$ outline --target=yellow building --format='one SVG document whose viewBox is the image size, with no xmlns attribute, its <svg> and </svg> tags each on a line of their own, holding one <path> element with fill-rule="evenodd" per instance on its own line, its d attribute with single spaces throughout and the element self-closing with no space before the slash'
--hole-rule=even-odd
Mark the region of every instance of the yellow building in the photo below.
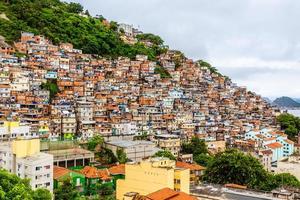
<svg viewBox="0 0 300 200">
<path fill-rule="evenodd" d="M 156 135 L 154 139 L 154 141 L 158 146 L 160 148 L 164 150 L 170 151 L 175 157 L 178 157 L 181 146 L 180 140 L 179 136 L 175 135 L 166 134 L 162 134 L 160 135 Z"/>
<path fill-rule="evenodd" d="M 173 189 L 176 191 L 181 191 L 189 194 L 190 180 L 190 170 L 188 169 L 176 168 L 176 162 L 167 158 L 150 158 L 152 159 L 141 161 L 140 163 L 130 164 L 125 164 L 125 180 L 120 179 L 117 181 L 117 185 L 116 194 L 118 200 L 123 200 L 126 193 L 131 192 L 135 192 L 144 195 L 154 192 L 163 188 L 168 188 Z"/>
<path fill-rule="evenodd" d="M 17 158 L 23 158 L 25 157 L 34 155 L 40 152 L 40 140 L 38 139 L 33 139 L 27 140 L 21 139 L 17 139 L 12 142 L 12 148 L 13 154 L 15 154 Z"/>
<path fill-rule="evenodd" d="M 17 121 L 4 121 L 1 125 L 1 127 L 5 127 L 9 132 L 11 129 L 12 128 L 19 127 L 20 125 L 21 124 Z"/>
</svg>

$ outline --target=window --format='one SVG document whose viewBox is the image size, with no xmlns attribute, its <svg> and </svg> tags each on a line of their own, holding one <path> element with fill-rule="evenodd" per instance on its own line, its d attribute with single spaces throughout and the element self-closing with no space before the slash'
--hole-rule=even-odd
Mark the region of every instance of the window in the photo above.
<svg viewBox="0 0 300 200">
<path fill-rule="evenodd" d="M 46 169 L 50 169 L 50 165 L 46 165 L 45 168 Z"/>
<path fill-rule="evenodd" d="M 37 166 L 36 169 L 36 171 L 38 171 L 43 168 L 41 166 Z"/>
<path fill-rule="evenodd" d="M 77 178 L 76 181 L 76 186 L 80 186 L 81 185 L 80 182 L 80 178 Z"/>
</svg>

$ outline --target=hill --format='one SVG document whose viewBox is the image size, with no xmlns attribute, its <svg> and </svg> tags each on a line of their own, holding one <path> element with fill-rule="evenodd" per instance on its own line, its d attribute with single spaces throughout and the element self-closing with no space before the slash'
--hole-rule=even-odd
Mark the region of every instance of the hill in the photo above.
<svg viewBox="0 0 300 200">
<path fill-rule="evenodd" d="M 6 42 L 10 44 L 20 38 L 21 31 L 30 32 L 40 35 L 43 35 L 50 39 L 54 44 L 58 44 L 64 42 L 72 43 L 75 48 L 82 49 L 84 53 L 102 55 L 100 56 L 112 57 L 125 56 L 133 59 L 138 54 L 142 54 L 147 55 L 150 60 L 154 60 L 158 55 L 164 51 L 163 40 L 158 36 L 151 34 L 143 34 L 136 43 L 131 45 L 123 42 L 120 38 L 121 33 L 118 30 L 118 24 L 115 22 L 109 22 L 101 16 L 96 18 L 89 15 L 88 11 L 84 11 L 82 5 L 75 3 L 68 3 L 57 0 L 0 0 L 0 15 L 5 17 L 0 17 L 0 34 L 6 38 Z M 147 46 L 139 40 L 146 39 L 155 40 L 152 46 Z"/>
<path fill-rule="evenodd" d="M 300 98 L 293 98 L 296 102 L 300 103 Z"/>
<path fill-rule="evenodd" d="M 289 97 L 284 96 L 279 98 L 278 98 L 273 101 L 273 104 L 279 107 L 291 108 L 292 107 L 300 107 L 300 103 L 299 103 L 291 98 Z"/>
</svg>

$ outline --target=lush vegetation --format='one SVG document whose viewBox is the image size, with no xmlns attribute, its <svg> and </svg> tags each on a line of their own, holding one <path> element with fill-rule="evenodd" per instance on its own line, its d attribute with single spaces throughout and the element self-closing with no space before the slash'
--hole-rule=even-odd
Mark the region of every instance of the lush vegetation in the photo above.
<svg viewBox="0 0 300 200">
<path fill-rule="evenodd" d="M 249 154 L 246 154 L 235 149 L 231 149 L 218 154 L 208 163 L 207 168 L 203 177 L 203 180 L 208 181 L 206 182 L 221 184 L 232 183 L 249 186 L 249 188 L 267 191 L 269 191 L 279 187 L 284 186 L 300 187 L 300 182 L 293 176 L 287 173 L 279 174 L 275 175 L 270 173 L 266 171 L 260 162 L 255 158 Z"/>
<path fill-rule="evenodd" d="M 287 134 L 290 139 L 295 140 L 296 138 L 296 137 L 300 131 L 300 118 L 293 115 L 287 113 L 283 113 L 277 117 L 277 121 L 279 124 L 282 130 L 284 130 L 286 134 Z"/>
<path fill-rule="evenodd" d="M 108 198 L 114 193 L 114 189 L 112 185 L 106 184 L 97 184 L 96 186 L 96 190 L 99 195 L 99 196 Z"/>
<path fill-rule="evenodd" d="M 202 153 L 197 155 L 192 159 L 196 162 L 196 163 L 202 166 L 207 167 L 209 163 L 213 160 L 213 156 L 209 154 Z"/>
<path fill-rule="evenodd" d="M 25 31 L 43 35 L 50 39 L 54 44 L 58 44 L 62 42 L 68 42 L 73 44 L 75 48 L 82 49 L 84 53 L 97 54 L 103 56 L 111 57 L 124 56 L 132 58 L 139 54 L 148 55 L 149 59 L 155 59 L 156 55 L 164 49 L 161 46 L 163 41 L 157 36 L 152 35 L 140 36 L 140 39 L 146 38 L 156 43 L 152 47 L 147 47 L 141 42 L 139 42 L 134 45 L 125 44 L 120 38 L 117 29 L 117 23 L 111 21 L 110 25 L 103 24 L 103 18 L 98 19 L 89 16 L 88 11 L 83 13 L 83 7 L 77 3 L 68 3 L 57 0 L 0 0 L 0 13 L 5 13 L 9 20 L 0 18 L 0 35 L 4 36 L 7 42 L 12 43 L 20 38 L 21 31 Z M 85 16 L 81 16 L 82 12 Z"/>
<path fill-rule="evenodd" d="M 77 190 L 75 186 L 73 186 L 70 182 L 70 180 L 66 179 L 63 183 L 63 184 L 58 187 L 54 192 L 55 198 L 55 200 L 63 200 L 76 199 L 80 199 L 80 194 Z"/>
<path fill-rule="evenodd" d="M 196 137 L 193 137 L 190 142 L 184 143 L 181 146 L 181 152 L 185 154 L 193 154 L 194 161 L 198 164 L 202 166 L 207 166 L 210 161 L 211 161 L 213 157 L 209 154 L 207 146 L 205 143 L 205 141 L 200 139 Z"/>
<path fill-rule="evenodd" d="M 49 200 L 53 199 L 51 194 L 48 190 L 44 189 L 38 189 L 33 191 L 29 183 L 29 180 L 20 178 L 15 175 L 11 174 L 4 170 L 0 170 L 0 199 L 3 200 L 9 200 L 13 199 L 18 200 L 41 200 L 41 199 L 45 200 Z"/>
<path fill-rule="evenodd" d="M 118 159 L 111 150 L 104 147 L 103 146 L 104 142 L 104 138 L 99 135 L 96 135 L 94 136 L 88 140 L 86 148 L 91 151 L 94 151 L 95 153 L 95 160 L 105 165 L 107 164 L 111 164 L 115 163 L 119 161 Z M 123 155 L 119 155 L 121 160 L 122 159 L 124 158 Z M 126 158 L 127 160 L 127 157 Z"/>
<path fill-rule="evenodd" d="M 171 78 L 171 76 L 169 72 L 164 68 L 163 67 L 158 65 L 158 67 L 157 65 L 154 71 L 156 74 L 160 74 L 160 77 L 163 78 Z"/>
<path fill-rule="evenodd" d="M 171 160 L 176 160 L 176 157 L 169 151 L 165 150 L 161 150 L 157 152 L 156 152 L 153 157 L 162 157 L 169 158 Z"/>
<path fill-rule="evenodd" d="M 94 136 L 88 140 L 87 146 L 88 150 L 92 151 L 96 151 L 95 150 L 100 148 L 103 145 L 104 141 L 103 137 L 99 135 L 96 135 Z"/>
<path fill-rule="evenodd" d="M 207 154 L 208 152 L 207 145 L 206 145 L 204 140 L 202 140 L 197 137 L 193 137 L 190 142 L 184 143 L 182 144 L 181 149 L 182 149 L 182 153 L 189 154 L 193 154 L 193 156 L 196 156 L 200 154 Z"/>
<path fill-rule="evenodd" d="M 141 34 L 137 35 L 136 39 L 137 38 L 140 41 L 148 41 L 152 43 L 153 45 L 162 46 L 164 42 L 159 36 L 149 33 L 145 33 L 147 34 Z"/>
<path fill-rule="evenodd" d="M 117 159 L 120 164 L 122 164 L 126 163 L 128 159 L 126 154 L 123 149 L 118 149 L 116 153 L 117 155 Z"/>
<path fill-rule="evenodd" d="M 177 69 L 181 66 L 181 62 L 182 63 L 187 59 L 184 54 L 180 51 L 177 50 L 173 53 L 175 53 L 173 58 L 172 59 L 172 60 L 175 64 L 175 69 Z"/>
<path fill-rule="evenodd" d="M 118 162 L 118 160 L 116 156 L 114 154 L 110 149 L 104 148 L 102 147 L 99 151 L 95 152 L 95 156 L 96 160 L 103 164 L 113 164 L 117 162 Z"/>
<path fill-rule="evenodd" d="M 210 72 L 211 73 L 218 74 L 216 75 L 221 76 L 225 78 L 225 80 L 230 80 L 228 76 L 222 75 L 218 70 L 218 69 L 207 62 L 202 60 L 198 60 L 197 62 L 200 67 L 204 67 L 208 69 Z"/>
<path fill-rule="evenodd" d="M 49 91 L 50 95 L 50 101 L 52 100 L 59 91 L 56 80 L 52 80 L 52 81 L 49 80 L 48 79 L 46 83 L 42 83 L 41 86 L 41 88 Z"/>
</svg>

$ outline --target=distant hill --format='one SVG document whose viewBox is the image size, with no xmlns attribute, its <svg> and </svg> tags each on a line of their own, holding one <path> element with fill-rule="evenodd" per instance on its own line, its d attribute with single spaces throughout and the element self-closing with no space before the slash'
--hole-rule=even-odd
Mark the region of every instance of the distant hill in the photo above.
<svg viewBox="0 0 300 200">
<path fill-rule="evenodd" d="M 262 97 L 266 102 L 271 103 L 272 103 L 271 99 L 270 99 L 267 97 Z"/>
<path fill-rule="evenodd" d="M 300 103 L 300 98 L 293 98 L 296 102 Z"/>
<path fill-rule="evenodd" d="M 284 107 L 289 108 L 296 107 L 300 107 L 300 103 L 289 97 L 287 97 L 283 96 L 283 97 L 278 98 L 273 101 L 273 105 L 275 105 L 279 107 Z"/>
</svg>

